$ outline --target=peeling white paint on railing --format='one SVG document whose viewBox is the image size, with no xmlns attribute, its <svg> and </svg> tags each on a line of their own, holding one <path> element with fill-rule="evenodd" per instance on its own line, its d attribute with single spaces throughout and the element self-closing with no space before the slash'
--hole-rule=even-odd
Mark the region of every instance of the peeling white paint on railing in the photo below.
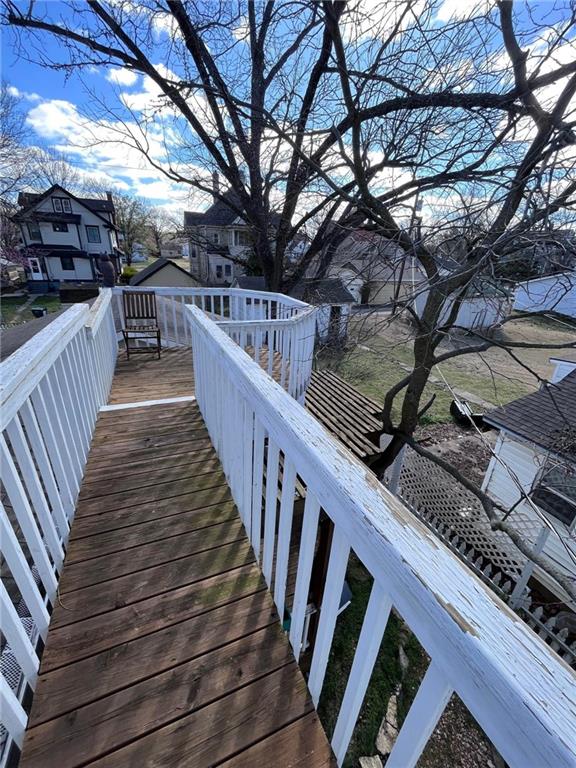
<svg viewBox="0 0 576 768">
<path fill-rule="evenodd" d="M 576 675 L 479 580 L 356 459 L 197 308 L 189 307 L 197 399 L 255 551 L 259 551 L 262 477 L 260 454 L 261 434 L 268 442 L 266 474 L 271 472 L 270 462 L 279 454 L 284 476 L 279 518 L 275 494 L 266 494 L 263 510 L 265 527 L 278 526 L 274 595 L 279 611 L 283 614 L 288 546 L 297 473 L 307 488 L 307 500 L 298 571 L 291 639 L 298 657 L 301 606 L 307 602 L 310 577 L 310 532 L 315 530 L 319 505 L 336 525 L 329 571 L 325 594 L 335 589 L 340 596 L 344 553 L 349 545 L 374 578 L 374 587 L 333 739 L 334 749 L 341 764 L 367 687 L 391 605 L 400 613 L 430 657 L 432 663 L 389 759 L 391 765 L 414 766 L 451 693 L 455 690 L 508 764 L 522 768 L 565 768 L 576 765 Z M 334 599 L 324 598 L 310 680 L 315 701 L 319 698 L 334 627 Z M 265 536 L 262 563 L 269 563 L 274 540 Z"/>
<path fill-rule="evenodd" d="M 3 668 L 0 696 L 3 747 L 0 765 L 6 760 L 10 739 L 21 745 L 27 716 L 20 702 L 27 685 L 33 689 L 39 664 L 36 641 L 46 639 L 51 605 L 55 598 L 71 521 L 98 412 L 107 400 L 115 367 L 117 344 L 112 314 L 112 291 L 104 289 L 91 308 L 85 304 L 74 305 L 0 364 L 0 451 L 2 466 L 3 502 L 0 506 L 0 549 L 6 571 L 1 595 L 2 632 L 7 642 L 2 654 Z M 18 667 L 7 678 L 8 655 Z"/>
</svg>

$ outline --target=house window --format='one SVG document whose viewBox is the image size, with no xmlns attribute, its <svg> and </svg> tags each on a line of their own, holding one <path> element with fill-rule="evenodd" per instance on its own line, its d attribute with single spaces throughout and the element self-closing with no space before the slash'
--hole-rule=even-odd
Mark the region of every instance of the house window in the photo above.
<svg viewBox="0 0 576 768">
<path fill-rule="evenodd" d="M 87 239 L 89 243 L 101 243 L 100 227 L 91 225 L 86 226 Z"/>
<path fill-rule="evenodd" d="M 569 527 L 573 526 L 576 521 L 576 466 L 563 463 L 559 463 L 549 468 L 545 468 L 538 483 L 531 494 L 532 500 L 543 510 Z"/>
<path fill-rule="evenodd" d="M 234 246 L 250 246 L 251 242 L 249 235 L 246 231 L 240 230 L 234 230 Z"/>
<path fill-rule="evenodd" d="M 232 274 L 232 270 L 231 265 L 227 264 L 225 265 L 224 266 L 224 272 L 225 276 L 229 277 Z"/>
<path fill-rule="evenodd" d="M 29 222 L 27 226 L 29 237 L 32 240 L 41 240 L 41 234 L 39 225 L 35 222 Z"/>
<path fill-rule="evenodd" d="M 73 257 L 67 256 L 60 257 L 61 267 L 63 271 L 74 271 L 74 261 Z"/>
<path fill-rule="evenodd" d="M 191 251 L 191 258 L 197 258 L 197 251 L 196 246 L 192 246 Z"/>
<path fill-rule="evenodd" d="M 55 212 L 62 212 L 71 213 L 71 201 L 67 198 L 61 198 L 56 197 L 52 198 L 53 208 Z"/>
<path fill-rule="evenodd" d="M 220 241 L 219 234 L 218 232 L 213 232 L 211 238 L 212 236 L 212 242 L 215 244 L 219 244 Z"/>
<path fill-rule="evenodd" d="M 63 222 L 53 222 L 52 227 L 54 232 L 68 232 L 68 227 L 67 223 Z"/>
<path fill-rule="evenodd" d="M 223 272 L 222 265 L 216 265 L 216 277 L 218 278 L 222 278 L 223 276 Z"/>
</svg>

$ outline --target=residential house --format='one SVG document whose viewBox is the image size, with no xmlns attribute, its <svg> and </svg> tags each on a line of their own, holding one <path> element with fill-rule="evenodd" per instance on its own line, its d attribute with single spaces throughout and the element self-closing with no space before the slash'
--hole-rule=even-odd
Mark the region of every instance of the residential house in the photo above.
<svg viewBox="0 0 576 768">
<path fill-rule="evenodd" d="M 542 552 L 557 569 L 576 577 L 576 362 L 557 358 L 551 381 L 538 391 L 516 400 L 487 414 L 484 420 L 499 430 L 499 437 L 483 483 L 483 490 L 511 512 L 509 520 L 528 541 L 535 544 L 541 535 L 545 539 Z M 535 575 L 551 590 L 557 591 L 547 574 L 537 571 Z"/>
<path fill-rule="evenodd" d="M 178 265 L 167 259 L 160 258 L 133 276 L 130 282 L 130 286 L 147 287 L 197 287 L 201 285 L 198 279 Z"/>
<path fill-rule="evenodd" d="M 218 198 L 219 188 L 218 174 L 214 174 L 213 179 L 214 198 L 211 206 L 205 212 L 184 212 L 184 227 L 187 237 L 187 242 L 184 247 L 184 257 L 189 259 L 191 273 L 205 283 L 219 285 L 230 285 L 236 276 L 243 274 L 244 268 L 241 262 L 248 258 L 251 248 L 250 228 L 238 214 L 239 200 L 234 190 L 229 190 Z"/>
<path fill-rule="evenodd" d="M 384 305 L 413 294 L 425 279 L 424 275 L 416 261 L 393 241 L 373 231 L 360 228 L 352 231 L 336 249 L 327 273 L 331 277 L 339 277 L 358 303 L 377 305 Z"/>
<path fill-rule="evenodd" d="M 99 274 L 98 258 L 103 255 L 109 255 L 119 272 L 121 254 L 119 250 L 114 206 L 110 192 L 105 199 L 79 198 L 58 185 L 54 185 L 42 194 L 20 193 L 18 201 L 20 209 L 12 219 L 20 226 L 23 245 L 28 255 L 29 272 L 29 284 L 32 290 L 43 291 L 50 287 L 56 288 L 60 282 L 73 281 L 97 282 Z"/>
<path fill-rule="evenodd" d="M 187 239 L 176 236 L 172 237 L 168 237 L 162 240 L 160 244 L 160 257 L 166 259 L 183 259 L 183 246 L 187 243 Z"/>
</svg>

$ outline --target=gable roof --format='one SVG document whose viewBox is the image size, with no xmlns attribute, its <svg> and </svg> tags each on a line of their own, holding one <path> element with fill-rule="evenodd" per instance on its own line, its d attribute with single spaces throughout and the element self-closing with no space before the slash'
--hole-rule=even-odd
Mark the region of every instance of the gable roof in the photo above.
<svg viewBox="0 0 576 768">
<path fill-rule="evenodd" d="M 547 450 L 576 458 L 576 371 L 573 371 L 555 384 L 546 384 L 538 391 L 516 400 L 485 415 L 486 422 L 527 440 Z"/>
<path fill-rule="evenodd" d="M 348 289 L 344 286 L 340 278 L 333 278 L 315 279 L 302 279 L 290 292 L 291 297 L 313 304 L 333 304 L 354 303 L 355 299 Z"/>
<path fill-rule="evenodd" d="M 54 191 L 61 191 L 67 196 L 79 203 L 96 215 L 110 227 L 115 228 L 115 225 L 108 219 L 101 215 L 104 213 L 115 213 L 113 201 L 93 198 L 81 198 L 76 196 L 58 184 L 55 184 L 43 193 L 35 193 L 21 192 L 18 197 L 18 204 L 23 207 L 18 211 L 14 218 L 18 219 L 29 213 L 42 201 L 51 195 Z"/>
<path fill-rule="evenodd" d="M 224 200 L 217 198 L 205 212 L 184 212 L 184 226 L 196 226 L 200 225 L 211 226 L 229 226 L 237 219 L 239 215 L 235 209 L 230 207 L 227 201 L 238 208 L 242 208 L 238 195 L 232 190 L 227 190 L 223 196 Z"/>
<path fill-rule="evenodd" d="M 203 226 L 229 226 L 241 218 L 236 209 L 243 210 L 243 206 L 237 193 L 233 190 L 229 189 L 221 196 L 225 199 L 216 199 L 208 209 L 204 212 L 192 211 L 184 211 L 184 227 Z M 270 220 L 273 226 L 277 226 L 281 217 L 277 214 L 271 211 L 270 216 Z M 246 222 L 241 221 L 236 226 L 249 226 Z M 237 207 L 232 208 L 230 204 Z"/>
<path fill-rule="evenodd" d="M 266 285 L 264 276 L 248 275 L 242 275 L 235 278 L 234 282 L 236 283 L 238 287 L 245 290 L 262 291 L 266 291 Z"/>
<path fill-rule="evenodd" d="M 184 269 L 180 266 L 169 259 L 164 258 L 160 258 L 139 272 L 131 278 L 130 285 L 135 286 L 139 285 L 149 277 L 153 275 L 169 265 L 180 271 L 188 277 L 197 280 L 192 274 Z M 197 281 L 200 286 L 200 281 Z"/>
</svg>

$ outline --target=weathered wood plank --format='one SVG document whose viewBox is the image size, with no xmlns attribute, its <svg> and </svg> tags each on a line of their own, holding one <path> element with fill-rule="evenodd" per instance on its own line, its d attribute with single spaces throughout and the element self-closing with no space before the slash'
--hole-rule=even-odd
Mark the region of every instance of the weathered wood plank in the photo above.
<svg viewBox="0 0 576 768">
<path fill-rule="evenodd" d="M 321 724 L 316 713 L 312 712 L 221 764 L 219 768 L 278 768 L 282 765 L 291 768 L 336 768 L 337 764 L 329 746 Z"/>
<path fill-rule="evenodd" d="M 254 682 L 198 711 L 146 736 L 121 750 L 110 754 L 94 763 L 94 768 L 116 768 L 129 765 L 150 765 L 175 768 L 209 768 L 260 741 L 291 722 L 308 714 L 312 707 L 305 684 L 296 664 L 292 661 L 274 673 Z M 278 768 L 284 764 L 278 759 Z"/>
<path fill-rule="evenodd" d="M 129 641 L 147 632 L 152 632 L 172 623 L 178 623 L 190 617 L 204 613 L 220 605 L 227 604 L 247 595 L 257 593 L 266 587 L 257 567 L 252 564 L 242 565 L 240 554 L 237 568 L 211 578 L 210 564 L 205 567 L 201 588 L 198 587 L 198 580 L 140 601 L 135 605 L 120 606 L 105 614 L 105 620 L 99 615 L 92 616 L 80 622 L 59 628 L 50 628 L 47 645 L 42 660 L 41 669 L 43 673 Z"/>
<path fill-rule="evenodd" d="M 115 600 L 124 602 L 127 598 L 121 588 L 124 584 L 119 578 L 135 573 L 133 580 L 147 589 L 158 589 L 159 583 L 154 581 L 149 573 L 150 569 L 166 564 L 171 572 L 166 576 L 158 572 L 156 579 L 166 579 L 166 587 L 170 587 L 170 577 L 175 584 L 189 567 L 191 557 L 207 551 L 211 553 L 205 556 L 204 563 L 212 558 L 217 560 L 225 556 L 216 551 L 226 544 L 236 543 L 240 550 L 245 543 L 245 535 L 240 521 L 236 519 L 215 526 L 143 545 L 124 552 L 116 552 L 86 561 L 68 564 L 64 570 L 60 588 L 60 593 L 67 606 L 65 614 L 71 618 L 71 612 L 77 604 L 90 600 L 86 589 L 90 586 L 95 602 L 99 599 L 97 595 L 101 593 L 102 605 L 107 605 L 109 601 L 105 594 L 113 589 Z M 55 611 L 52 623 L 58 626 L 65 618 Z M 108 583 L 100 588 L 96 585 L 114 580 L 114 585 Z M 81 610 L 85 613 L 88 609 L 87 603 Z M 132 600 L 138 599 L 137 594 Z M 77 593 L 82 589 L 82 594 Z"/>
<path fill-rule="evenodd" d="M 238 528 L 237 511 L 230 505 L 225 508 L 225 516 L 217 516 L 220 508 L 216 507 L 211 511 L 199 515 L 197 511 L 185 512 L 165 518 L 160 525 L 157 520 L 132 526 L 126 529 L 120 534 L 115 530 L 100 533 L 89 537 L 75 538 L 70 543 L 67 555 L 67 564 L 86 561 L 85 569 L 91 569 L 92 559 L 118 552 L 126 552 L 140 546 L 163 540 L 169 535 L 170 539 L 194 532 L 199 532 L 199 538 L 204 534 L 203 530 L 213 525 L 218 528 L 215 537 L 223 533 L 222 543 L 226 542 L 234 529 Z M 205 549 L 215 542 L 220 545 L 220 539 L 208 535 Z M 130 560 L 134 554 L 139 560 L 139 553 L 130 551 Z M 241 530 L 233 535 L 240 538 Z M 196 545 L 193 544 L 189 552 L 193 552 Z M 226 530 L 220 527 L 227 523 Z"/>
<path fill-rule="evenodd" d="M 79 517 L 111 511 L 144 503 L 152 502 L 224 485 L 226 481 L 222 470 L 210 474 L 191 477 L 176 481 L 158 483 L 152 486 L 114 493 L 105 496 L 83 500 L 78 504 L 77 513 Z"/>
<path fill-rule="evenodd" d="M 137 682 L 149 676 L 151 667 L 157 674 L 278 622 L 278 616 L 268 592 L 264 590 L 257 593 L 202 614 L 123 643 L 98 654 L 40 676 L 34 698 L 33 716 L 29 725 L 35 726 L 78 708 Z M 81 680 L 91 680 L 90 686 L 77 684 Z"/>
<path fill-rule="evenodd" d="M 227 485 L 217 487 L 155 502 L 78 518 L 74 522 L 74 538 L 77 539 L 109 530 L 128 527 L 153 520 L 160 520 L 168 519 L 172 516 L 184 512 L 196 511 L 200 513 L 205 509 L 208 514 L 217 507 L 225 513 L 227 509 L 233 506 Z"/>
<path fill-rule="evenodd" d="M 286 666 L 292 667 L 290 651 L 283 641 L 280 624 L 274 624 L 254 634 L 119 691 L 78 709 L 70 716 L 64 715 L 28 730 L 25 738 L 23 767 L 28 768 L 73 767 L 82 765 L 166 725 L 176 718 L 181 718 L 262 676 Z M 290 711 L 303 715 L 310 707 L 303 680 L 297 671 L 292 670 L 286 685 L 294 681 Z M 212 739 L 215 747 L 230 726 L 224 725 L 221 711 L 219 728 L 213 723 Z M 160 745 L 171 748 L 158 733 L 157 738 L 149 745 L 155 752 Z M 265 720 L 269 729 L 277 724 L 277 711 L 272 718 L 269 709 Z M 282 710 L 267 691 L 264 697 L 267 706 Z M 253 718 L 256 707 L 252 704 L 243 717 Z M 250 723 L 244 737 L 247 741 L 252 738 Z M 124 765 L 137 765 L 131 757 Z M 203 711 L 199 719 L 205 720 Z M 153 764 L 156 758 L 148 758 Z M 258 687 L 266 690 L 265 684 Z"/>
</svg>

